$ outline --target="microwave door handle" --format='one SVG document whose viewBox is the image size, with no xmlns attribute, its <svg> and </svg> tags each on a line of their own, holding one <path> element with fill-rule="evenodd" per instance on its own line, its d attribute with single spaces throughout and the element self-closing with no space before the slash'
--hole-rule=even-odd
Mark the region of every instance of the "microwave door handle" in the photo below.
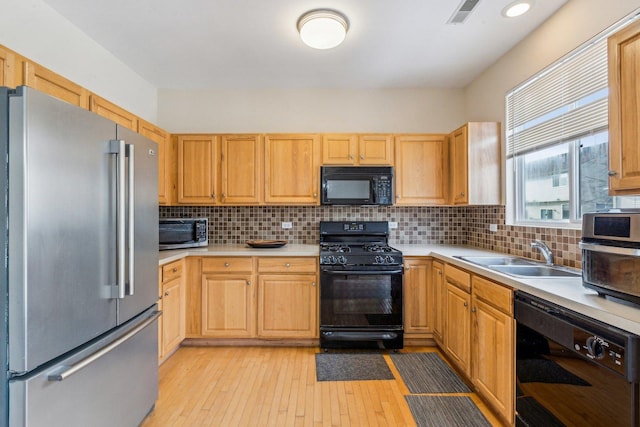
<svg viewBox="0 0 640 427">
<path fill-rule="evenodd" d="M 631 256 L 640 257 L 640 250 L 631 248 L 622 247 L 596 244 L 591 243 L 579 242 L 579 248 L 585 250 L 604 253 L 612 254 L 625 255 Z"/>
</svg>

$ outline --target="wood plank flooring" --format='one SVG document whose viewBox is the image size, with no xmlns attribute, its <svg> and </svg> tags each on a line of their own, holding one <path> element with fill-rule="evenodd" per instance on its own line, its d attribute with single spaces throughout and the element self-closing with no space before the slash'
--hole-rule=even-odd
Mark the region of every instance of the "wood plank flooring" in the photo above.
<svg viewBox="0 0 640 427">
<path fill-rule="evenodd" d="M 160 367 L 160 390 L 155 409 L 143 423 L 141 427 L 190 426 L 416 426 L 404 397 L 409 391 L 391 362 L 388 353 L 384 356 L 397 380 L 374 381 L 316 382 L 314 353 L 321 351 L 316 347 L 237 347 L 182 347 Z M 494 425 L 501 425 L 474 393 L 460 395 L 470 396 Z M 401 352 L 424 351 L 439 351 L 431 347 L 409 347 Z"/>
</svg>

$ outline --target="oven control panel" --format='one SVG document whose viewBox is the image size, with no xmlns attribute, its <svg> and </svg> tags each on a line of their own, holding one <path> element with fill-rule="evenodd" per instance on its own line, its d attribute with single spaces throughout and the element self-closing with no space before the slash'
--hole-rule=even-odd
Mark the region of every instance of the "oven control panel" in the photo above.
<svg viewBox="0 0 640 427">
<path fill-rule="evenodd" d="M 612 369 L 624 375 L 625 373 L 625 348 L 595 334 L 576 328 L 574 331 L 574 350 L 586 357 Z"/>
</svg>

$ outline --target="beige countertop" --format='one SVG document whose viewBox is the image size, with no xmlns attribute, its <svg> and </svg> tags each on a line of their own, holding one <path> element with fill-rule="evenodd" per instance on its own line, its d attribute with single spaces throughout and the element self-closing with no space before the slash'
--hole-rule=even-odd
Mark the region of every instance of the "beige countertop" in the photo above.
<svg viewBox="0 0 640 427">
<path fill-rule="evenodd" d="M 514 277 L 485 268 L 454 257 L 469 255 L 505 255 L 500 253 L 467 246 L 435 245 L 397 245 L 392 245 L 403 252 L 403 256 L 430 256 L 465 269 L 511 287 L 528 293 L 582 314 L 635 334 L 640 335 L 640 308 L 600 297 L 595 291 L 585 288 L 580 277 L 523 279 Z M 268 249 L 255 249 L 242 244 L 234 245 L 211 245 L 205 248 L 165 251 L 159 252 L 159 264 L 162 265 L 189 256 L 319 256 L 318 245 L 301 245 L 289 244 L 280 248 Z"/>
</svg>

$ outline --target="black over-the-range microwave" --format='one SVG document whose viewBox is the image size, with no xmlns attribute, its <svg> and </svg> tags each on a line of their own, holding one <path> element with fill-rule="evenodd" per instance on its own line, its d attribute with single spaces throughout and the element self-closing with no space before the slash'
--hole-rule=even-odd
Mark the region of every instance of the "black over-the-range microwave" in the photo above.
<svg viewBox="0 0 640 427">
<path fill-rule="evenodd" d="M 394 174 L 393 167 L 387 166 L 321 166 L 321 204 L 326 205 L 392 205 L 394 198 Z"/>
<path fill-rule="evenodd" d="M 159 218 L 159 249 L 164 250 L 208 246 L 208 218 Z"/>
</svg>

